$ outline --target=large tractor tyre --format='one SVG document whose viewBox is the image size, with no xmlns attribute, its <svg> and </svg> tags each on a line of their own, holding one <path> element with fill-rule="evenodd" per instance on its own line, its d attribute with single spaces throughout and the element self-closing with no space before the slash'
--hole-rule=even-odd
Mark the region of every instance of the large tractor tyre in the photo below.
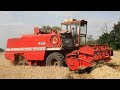
<svg viewBox="0 0 120 90">
<path fill-rule="evenodd" d="M 18 65 L 19 57 L 19 55 L 17 54 L 13 55 L 15 56 L 15 60 L 13 61 L 13 65 Z"/>
<path fill-rule="evenodd" d="M 17 59 L 13 62 L 14 64 L 15 65 L 28 65 L 28 61 L 24 59 L 25 58 L 21 55 L 17 55 L 16 58 Z"/>
<path fill-rule="evenodd" d="M 49 66 L 59 66 L 59 67 L 63 66 L 64 58 L 64 57 L 61 53 L 55 52 L 53 53 L 52 53 L 47 57 L 46 61 L 46 65 Z"/>
</svg>

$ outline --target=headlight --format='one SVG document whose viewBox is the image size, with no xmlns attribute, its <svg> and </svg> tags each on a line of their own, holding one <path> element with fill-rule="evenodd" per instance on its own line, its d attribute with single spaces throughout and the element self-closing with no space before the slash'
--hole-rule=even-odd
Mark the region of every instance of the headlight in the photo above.
<svg viewBox="0 0 120 90">
<path fill-rule="evenodd" d="M 58 37 L 56 36 L 52 36 L 50 42 L 54 45 L 58 44 Z"/>
</svg>

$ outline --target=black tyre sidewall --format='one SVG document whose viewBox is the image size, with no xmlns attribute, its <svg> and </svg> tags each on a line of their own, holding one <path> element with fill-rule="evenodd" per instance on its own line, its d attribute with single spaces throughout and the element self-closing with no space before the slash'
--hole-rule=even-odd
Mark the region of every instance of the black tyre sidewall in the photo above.
<svg viewBox="0 0 120 90">
<path fill-rule="evenodd" d="M 59 53 L 56 52 L 52 53 L 47 57 L 46 62 L 47 67 L 48 66 L 52 66 L 51 63 L 53 59 L 56 59 L 58 61 L 58 65 L 59 67 L 63 66 L 64 56 L 60 53 Z"/>
</svg>

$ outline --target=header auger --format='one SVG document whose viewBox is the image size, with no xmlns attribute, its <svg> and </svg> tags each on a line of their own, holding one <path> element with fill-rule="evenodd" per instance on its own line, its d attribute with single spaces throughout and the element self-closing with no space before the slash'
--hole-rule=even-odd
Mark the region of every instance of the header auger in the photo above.
<svg viewBox="0 0 120 90">
<path fill-rule="evenodd" d="M 83 20 L 69 19 L 61 23 L 61 29 L 59 32 L 55 32 L 57 31 L 51 29 L 51 31 L 52 32 L 48 33 L 42 31 L 37 27 L 34 28 L 34 34 L 22 35 L 21 37 L 17 38 L 9 38 L 7 42 L 6 50 L 5 55 L 6 58 L 14 63 L 18 64 L 39 65 L 44 65 L 53 66 L 51 65 L 63 66 L 63 64 L 67 65 L 69 69 L 75 71 L 80 69 L 84 69 L 90 67 L 92 67 L 100 61 L 108 62 L 108 61 L 112 59 L 110 58 L 113 54 L 113 50 L 107 45 L 88 45 L 86 44 L 87 28 L 87 21 Z"/>
<path fill-rule="evenodd" d="M 111 49 L 107 50 L 108 49 L 104 50 L 103 47 L 105 47 L 105 45 L 97 46 L 99 45 L 92 46 L 94 47 L 88 46 L 87 45 L 82 47 L 78 50 L 75 50 L 72 52 L 68 54 L 67 53 L 66 60 L 67 64 L 70 69 L 73 70 L 84 69 L 90 67 L 94 67 L 97 63 L 98 62 L 102 60 L 104 60 L 104 62 L 108 62 L 111 58 L 110 57 L 113 53 Z M 96 47 L 100 49 L 96 50 Z"/>
</svg>

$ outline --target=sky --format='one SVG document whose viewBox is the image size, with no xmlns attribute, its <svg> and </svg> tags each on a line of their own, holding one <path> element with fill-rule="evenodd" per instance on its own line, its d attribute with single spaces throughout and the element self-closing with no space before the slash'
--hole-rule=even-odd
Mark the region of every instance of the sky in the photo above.
<svg viewBox="0 0 120 90">
<path fill-rule="evenodd" d="M 93 37 L 95 40 L 99 38 L 100 35 L 104 32 L 105 28 L 105 23 L 107 26 L 107 30 L 109 33 L 112 29 L 115 23 L 117 23 L 120 19 L 120 11 L 0 11 L 0 48 L 6 49 L 7 40 L 8 38 L 12 38 L 17 37 L 20 35 L 25 34 L 32 34 L 34 32 L 33 30 L 36 26 L 40 28 L 44 25 L 48 25 L 52 27 L 53 26 L 60 26 L 61 22 L 62 22 L 66 19 L 70 18 L 74 18 L 79 20 L 86 19 L 84 20 L 88 21 L 88 35 L 93 35 Z"/>
</svg>

